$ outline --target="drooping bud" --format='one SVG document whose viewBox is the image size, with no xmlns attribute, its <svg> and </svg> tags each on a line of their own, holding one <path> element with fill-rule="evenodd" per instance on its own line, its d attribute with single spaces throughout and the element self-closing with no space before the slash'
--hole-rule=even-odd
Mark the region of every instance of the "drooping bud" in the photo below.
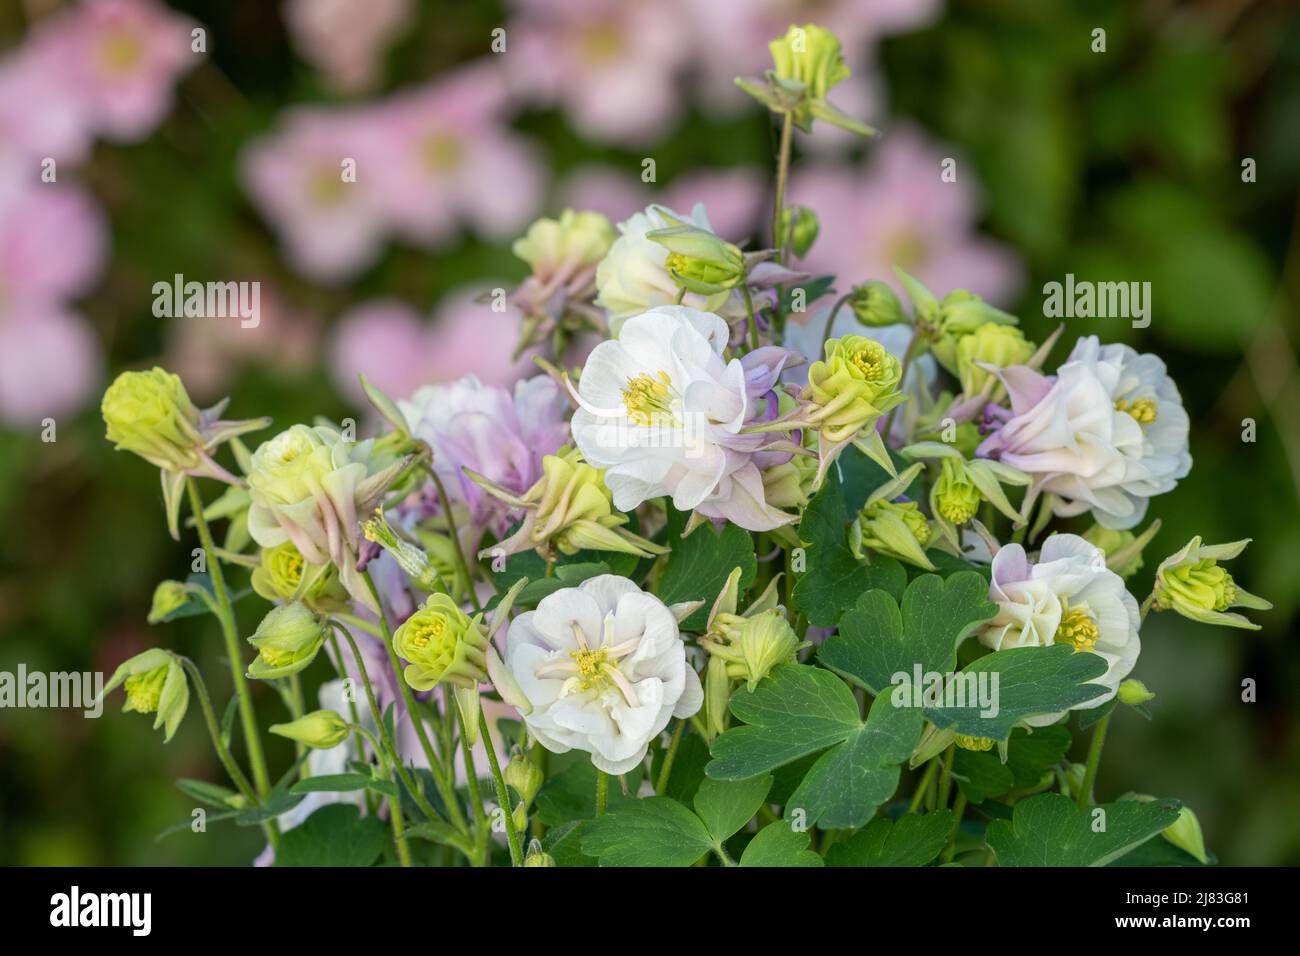
<svg viewBox="0 0 1300 956">
<path fill-rule="evenodd" d="M 299 600 L 272 609 L 262 620 L 249 641 L 258 651 L 258 657 L 248 666 L 248 677 L 256 679 L 268 680 L 285 677 L 301 671 L 312 663 L 324 642 L 327 631 L 324 620 Z"/>
<path fill-rule="evenodd" d="M 122 710 L 143 713 L 156 713 L 153 729 L 164 728 L 164 742 L 170 741 L 186 712 L 189 699 L 188 681 L 180 659 L 173 653 L 160 649 L 152 649 L 130 658 L 118 667 L 101 692 L 100 700 L 119 685 L 123 685 L 127 700 Z"/>
<path fill-rule="evenodd" d="M 865 549 L 891 556 L 931 571 L 936 569 L 924 552 L 931 538 L 931 527 L 915 501 L 891 501 L 882 499 L 866 504 L 850 528 L 850 547 L 856 557 L 862 558 Z"/>
<path fill-rule="evenodd" d="M 677 219 L 677 225 L 647 232 L 646 238 L 664 246 L 669 252 L 664 266 L 679 287 L 687 292 L 708 296 L 728 291 L 739 285 L 745 278 L 744 255 L 740 249 L 710 231 Z"/>
<path fill-rule="evenodd" d="M 858 322 L 867 327 L 881 327 L 904 323 L 908 320 L 897 295 L 889 285 L 879 280 L 872 280 L 853 287 L 849 304 Z"/>
<path fill-rule="evenodd" d="M 1161 833 L 1166 840 L 1183 850 L 1203 864 L 1208 864 L 1209 858 L 1206 851 L 1202 829 L 1196 816 L 1190 808 L 1184 806 L 1180 809 L 1178 819 Z"/>
<path fill-rule="evenodd" d="M 523 863 L 524 867 L 552 867 L 557 866 L 554 858 L 545 852 L 539 840 L 533 839 L 530 843 Z"/>
<path fill-rule="evenodd" d="M 181 471 L 198 468 L 202 462 L 198 453 L 203 443 L 200 413 L 191 400 L 179 376 L 156 367 L 148 371 L 124 371 L 105 392 L 101 405 L 101 411 L 107 427 L 106 438 L 114 443 L 117 450 L 131 451 L 164 470 Z"/>
<path fill-rule="evenodd" d="M 544 774 L 537 765 L 522 754 L 515 754 L 507 764 L 503 772 L 504 781 L 518 794 L 524 807 L 529 807 L 544 782 Z"/>
<path fill-rule="evenodd" d="M 345 741 L 350 732 L 348 723 L 334 710 L 322 709 L 307 714 L 291 722 L 273 725 L 269 728 L 270 732 L 316 749 L 332 749 Z"/>
<path fill-rule="evenodd" d="M 982 501 L 979 491 L 957 459 L 945 458 L 942 462 L 940 476 L 936 483 L 933 491 L 936 514 L 957 527 L 964 524 L 975 516 Z"/>
<path fill-rule="evenodd" d="M 750 690 L 778 664 L 793 661 L 800 644 L 783 612 L 773 609 L 746 619 L 737 642 L 742 667 L 738 673 L 729 668 L 729 675 L 745 681 Z"/>
<path fill-rule="evenodd" d="M 802 260 L 811 248 L 819 233 L 819 221 L 814 211 L 804 206 L 786 206 L 782 211 L 780 222 L 780 234 L 777 247 L 787 247 L 792 250 L 795 256 Z"/>
<path fill-rule="evenodd" d="M 445 593 L 435 593 L 398 628 L 393 637 L 393 648 L 408 663 L 403 672 L 404 678 L 411 688 L 423 693 L 443 681 L 464 689 L 474 689 L 486 679 L 488 641 L 479 624 L 481 615 L 470 618 Z"/>
<path fill-rule="evenodd" d="M 150 610 L 147 619 L 148 623 L 155 624 L 166 620 L 173 614 L 188 604 L 194 591 L 195 586 L 174 580 L 163 580 L 155 589 Z"/>
<path fill-rule="evenodd" d="M 1142 681 L 1130 678 L 1121 682 L 1118 688 L 1117 695 L 1121 703 L 1130 706 L 1139 706 L 1154 699 L 1156 695 L 1148 689 Z"/>
</svg>

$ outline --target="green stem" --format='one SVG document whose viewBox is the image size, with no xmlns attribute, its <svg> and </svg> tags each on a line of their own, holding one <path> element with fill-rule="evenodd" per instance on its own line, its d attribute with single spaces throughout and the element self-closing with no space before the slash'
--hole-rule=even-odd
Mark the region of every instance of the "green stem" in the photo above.
<svg viewBox="0 0 1300 956">
<path fill-rule="evenodd" d="M 289 707 L 291 716 L 295 721 L 305 714 L 304 703 L 304 697 L 298 672 L 289 676 Z M 295 741 L 295 756 L 300 762 L 306 752 L 306 745 Z M 308 776 L 305 761 L 300 764 L 300 778 Z"/>
<path fill-rule="evenodd" d="M 1155 592 L 1154 589 L 1143 602 L 1140 608 L 1140 622 L 1144 622 L 1154 602 L 1155 596 Z"/>
<path fill-rule="evenodd" d="M 675 728 L 658 777 L 656 782 L 655 793 L 660 796 L 664 796 L 686 722 L 684 719 L 679 719 Z"/>
<path fill-rule="evenodd" d="M 1111 715 L 1108 713 L 1098 721 L 1093 734 L 1090 746 L 1083 780 L 1078 797 L 1077 804 L 1080 809 L 1086 809 L 1092 799 L 1092 792 L 1102 752 Z"/>
<path fill-rule="evenodd" d="M 596 817 L 604 815 L 606 811 L 608 787 L 608 775 L 598 769 L 597 774 L 596 805 Z"/>
<path fill-rule="evenodd" d="M 906 377 L 913 361 L 919 353 L 919 347 L 923 340 L 918 329 L 914 324 L 913 332 L 901 363 L 898 389 L 906 394 Z M 889 411 L 884 425 L 883 434 L 884 440 L 888 442 L 896 414 L 901 405 L 897 405 Z"/>
<path fill-rule="evenodd" d="M 240 792 L 255 805 L 261 802 L 248 779 L 234 759 L 223 739 L 206 685 L 198 668 L 190 659 L 181 657 L 181 663 L 189 674 L 199 698 L 201 709 L 216 753 L 225 770 Z"/>
<path fill-rule="evenodd" d="M 938 768 L 938 762 L 932 759 L 926 763 L 926 767 L 910 801 L 907 813 L 914 813 L 919 809 L 932 780 Z"/>
<path fill-rule="evenodd" d="M 441 821 L 441 817 L 427 800 L 417 783 L 408 773 L 401 759 L 378 704 L 366 667 L 352 635 L 343 627 L 335 622 L 331 622 L 348 644 L 352 652 L 362 679 L 372 717 L 375 721 L 384 745 L 384 750 L 377 750 L 377 755 L 383 760 L 385 751 L 393 767 L 419 808 L 432 821 Z"/>
<path fill-rule="evenodd" d="M 463 552 L 454 515 L 451 501 L 440 478 L 432 464 L 426 462 L 424 466 L 435 486 L 443 512 L 447 522 L 448 532 L 454 546 L 453 550 L 455 555 L 458 572 L 461 575 L 470 598 L 476 610 L 480 612 L 484 609 L 478 600 L 468 563 Z"/>
<path fill-rule="evenodd" d="M 773 226 L 773 245 L 777 248 L 778 262 L 785 264 L 785 248 L 784 237 L 781 233 L 781 223 L 784 206 L 790 159 L 793 122 L 791 113 L 783 114 L 783 119 L 778 158 Z"/>
<path fill-rule="evenodd" d="M 741 288 L 747 312 L 747 318 L 751 350 L 758 349 L 761 344 L 751 295 L 749 291 L 746 279 L 741 282 Z"/>
<path fill-rule="evenodd" d="M 511 804 L 506 786 L 491 737 L 486 718 L 480 710 L 479 719 L 479 727 L 495 784 L 498 799 L 498 803 L 505 815 L 505 824 L 510 853 L 513 866 L 521 866 L 523 861 L 523 851 L 519 835 L 514 823 Z"/>
<path fill-rule="evenodd" d="M 245 676 L 233 611 L 211 533 L 203 513 L 204 509 L 195 478 L 187 476 L 186 481 L 190 504 L 202 547 L 209 557 L 208 566 L 216 598 L 221 612 L 218 616 L 224 639 L 234 688 L 237 695 L 242 727 L 257 793 L 264 798 L 271 788 L 250 691 Z"/>
<path fill-rule="evenodd" d="M 955 854 L 957 837 L 959 833 L 961 823 L 967 804 L 967 799 L 964 793 L 959 789 L 953 808 L 954 820 L 948 841 L 941 857 L 941 862 L 945 863 L 950 862 Z"/>
<path fill-rule="evenodd" d="M 412 860 L 406 835 L 406 831 L 399 797 L 390 794 L 386 797 L 390 811 L 390 820 L 399 859 L 399 865 L 404 868 L 412 866 Z M 393 781 L 392 768 L 397 767 L 396 763 L 386 758 L 385 750 L 369 731 L 354 721 L 352 728 L 360 738 L 367 740 L 375 752 L 382 769 L 388 770 L 388 780 Z"/>
<path fill-rule="evenodd" d="M 956 744 L 951 744 L 946 752 L 939 784 L 936 806 L 940 809 L 946 808 L 952 781 L 951 772 L 955 757 Z"/>
<path fill-rule="evenodd" d="M 417 709 L 413 694 L 404 677 L 400 661 L 393 647 L 392 633 L 382 606 L 378 592 L 370 573 L 367 569 L 362 573 L 378 612 L 383 642 L 386 651 L 409 717 L 413 724 L 441 798 L 447 807 L 449 818 L 453 826 L 465 836 L 470 836 L 468 824 L 446 773 L 446 769 L 433 748 L 423 721 Z M 382 714 L 377 718 L 382 724 Z"/>
<path fill-rule="evenodd" d="M 485 866 L 489 834 L 489 823 L 484 809 L 470 743 L 466 729 L 464 717 L 453 694 L 448 694 L 447 699 L 447 706 L 455 712 L 466 775 L 469 798 L 475 821 L 475 854 L 477 858 L 472 862 L 477 866 Z M 505 811 L 509 816 L 510 808 L 505 807 Z"/>
<path fill-rule="evenodd" d="M 850 293 L 841 297 L 832 307 L 823 336 L 821 353 L 817 356 L 813 356 L 813 360 L 821 359 L 825 354 L 827 342 L 832 338 L 832 331 L 839 311 L 850 299 L 852 294 Z"/>
<path fill-rule="evenodd" d="M 722 844 L 716 844 L 713 848 L 716 855 L 725 867 L 734 867 L 737 865 L 724 848 Z"/>
</svg>

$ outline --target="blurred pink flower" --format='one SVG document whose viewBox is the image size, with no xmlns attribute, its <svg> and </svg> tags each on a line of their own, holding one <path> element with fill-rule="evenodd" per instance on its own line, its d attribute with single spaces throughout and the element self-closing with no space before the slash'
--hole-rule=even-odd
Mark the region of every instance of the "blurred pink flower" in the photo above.
<svg viewBox="0 0 1300 956">
<path fill-rule="evenodd" d="M 240 368 L 253 363 L 283 375 L 292 375 L 306 371 L 316 359 L 321 327 L 320 318 L 287 302 L 275 286 L 262 279 L 259 286 L 259 320 L 256 326 L 244 327 L 238 318 L 205 318 L 179 317 L 168 320 L 169 332 L 164 366 L 181 376 L 192 398 L 206 402 L 214 402 L 229 393 L 230 383 Z"/>
<path fill-rule="evenodd" d="M 31 186 L 0 191 L 0 308 L 12 301 L 54 302 L 74 298 L 87 290 L 102 268 L 106 254 L 107 230 L 101 211 L 86 192 L 77 187 L 37 183 Z"/>
<path fill-rule="evenodd" d="M 382 249 L 386 220 L 377 185 L 388 176 L 373 115 L 358 112 L 295 108 L 282 115 L 275 131 L 247 147 L 241 159 L 241 171 L 246 190 L 278 233 L 290 263 L 303 274 L 323 282 L 342 282 L 372 263 Z"/>
<path fill-rule="evenodd" d="M 750 238 L 760 217 L 770 215 L 766 212 L 768 183 L 764 174 L 754 168 L 746 167 L 696 169 L 678 176 L 665 189 L 652 191 L 635 176 L 608 166 L 591 165 L 578 168 L 567 177 L 560 189 L 560 208 L 586 209 L 602 213 L 617 223 L 644 209 L 649 203 L 658 202 L 680 211 L 690 211 L 698 201 L 704 203 L 711 224 L 717 233 L 730 241 L 740 242 Z"/>
<path fill-rule="evenodd" d="M 45 47 L 85 102 L 85 117 L 94 131 L 112 140 L 136 141 L 150 133 L 172 108 L 175 84 L 179 76 L 196 65 L 203 54 L 192 51 L 191 31 L 197 23 L 152 0 L 84 0 L 70 12 L 48 21 L 34 32 L 31 42 Z"/>
<path fill-rule="evenodd" d="M 414 307 L 394 299 L 370 301 L 355 306 L 340 317 L 329 350 L 329 363 L 337 388 L 359 405 L 365 401 L 358 379 L 359 372 L 391 396 L 407 396 L 423 385 L 453 380 L 470 373 L 487 385 L 507 385 L 535 370 L 527 354 L 516 361 L 511 357 L 519 333 L 521 315 L 509 305 L 504 312 L 495 312 L 490 304 L 476 301 L 484 290 L 476 288 L 454 292 L 436 308 L 432 322 L 425 322 Z"/>
<path fill-rule="evenodd" d="M 285 0 L 283 15 L 291 43 L 298 54 L 324 73 L 327 82 L 340 92 L 355 93 L 371 88 L 379 79 L 385 50 L 411 21 L 412 0 Z"/>
<path fill-rule="evenodd" d="M 941 181 L 941 161 L 953 153 L 913 128 L 896 125 L 882 137 L 865 172 L 848 168 L 807 168 L 792 175 L 789 202 L 811 207 L 820 214 L 820 234 L 802 267 L 817 274 L 833 273 L 840 289 L 868 279 L 881 279 L 902 291 L 893 266 L 900 265 L 940 295 L 956 289 L 966 289 L 995 302 L 1007 304 L 1022 283 L 1022 265 L 1008 248 L 975 232 L 978 209 L 970 165 L 958 161 L 959 174 L 955 182 Z"/>
<path fill-rule="evenodd" d="M 509 131 L 504 122 L 507 94 L 503 76 L 489 60 L 460 69 L 437 82 L 401 92 L 378 107 L 375 118 L 386 138 L 381 189 L 387 215 L 397 231 L 424 245 L 434 245 L 452 239 L 460 222 L 467 222 L 489 239 L 509 239 L 530 220 L 540 201 L 542 165 L 527 141 Z"/>
<path fill-rule="evenodd" d="M 46 417 L 56 417 L 76 410 L 89 399 L 101 379 L 102 361 L 96 337 L 85 321 L 61 306 L 28 302 L 21 305 L 7 304 L 0 308 L 0 422 L 20 427 L 37 425 Z"/>
<path fill-rule="evenodd" d="M 49 156 L 59 162 L 75 163 L 85 159 L 94 140 L 87 114 L 88 104 L 74 84 L 58 53 L 47 44 L 27 43 L 0 61 L 0 190 L 23 179 L 33 183 L 40 181 L 40 161 Z"/>
<path fill-rule="evenodd" d="M 678 0 L 658 0 L 654 3 L 633 3 L 622 0 L 514 0 L 515 15 L 507 30 L 508 47 L 504 58 L 517 94 L 546 103 L 562 105 L 578 131 L 596 140 L 644 142 L 664 133 L 680 111 L 685 98 L 678 88 L 675 75 L 691 61 L 693 35 Z"/>
</svg>

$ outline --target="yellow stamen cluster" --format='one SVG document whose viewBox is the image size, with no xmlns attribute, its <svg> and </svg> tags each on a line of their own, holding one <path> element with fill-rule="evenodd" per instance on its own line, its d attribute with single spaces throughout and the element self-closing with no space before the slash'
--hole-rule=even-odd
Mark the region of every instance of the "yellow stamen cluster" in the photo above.
<svg viewBox="0 0 1300 956">
<path fill-rule="evenodd" d="M 156 711 L 159 705 L 162 689 L 165 682 L 167 670 L 164 666 L 146 673 L 130 676 L 125 681 L 124 690 L 131 706 L 136 712 L 147 713 Z"/>
<path fill-rule="evenodd" d="M 432 642 L 442 637 L 445 627 L 445 620 L 441 617 L 434 617 L 428 621 L 422 623 L 415 628 L 409 639 L 411 644 L 416 648 L 421 649 L 428 647 Z"/>
<path fill-rule="evenodd" d="M 1158 415 L 1157 402 L 1150 398 L 1142 398 L 1131 402 L 1127 400 L 1121 399 L 1115 402 L 1116 410 L 1131 415 L 1140 425 L 1146 425 L 1156 422 Z"/>
<path fill-rule="evenodd" d="M 671 414 L 671 379 L 666 371 L 660 370 L 656 379 L 645 373 L 641 373 L 629 380 L 622 393 L 623 401 L 629 417 L 636 424 L 647 426 L 652 424 L 656 415 Z"/>
<path fill-rule="evenodd" d="M 1086 609 L 1081 607 L 1069 610 L 1064 616 L 1054 638 L 1054 643 L 1064 643 L 1072 645 L 1076 651 L 1091 651 L 1096 645 L 1100 636 L 1099 626 Z"/>
<path fill-rule="evenodd" d="M 849 356 L 849 360 L 863 375 L 866 380 L 875 381 L 881 378 L 885 370 L 886 353 L 883 346 L 869 339 L 866 345 Z"/>
<path fill-rule="evenodd" d="M 578 677 L 582 690 L 588 690 L 601 680 L 602 668 L 607 665 L 608 651 L 603 648 L 593 650 L 585 648 L 570 652 L 578 669 Z"/>
<path fill-rule="evenodd" d="M 954 739 L 955 744 L 960 748 L 971 751 L 981 752 L 991 750 L 994 745 L 995 741 L 989 738 L 980 737 L 961 734 L 957 734 Z"/>
<path fill-rule="evenodd" d="M 460 142 L 453 136 L 444 132 L 435 132 L 425 141 L 424 157 L 431 169 L 436 172 L 449 172 L 458 168 L 462 163 L 464 156 L 464 151 Z"/>
</svg>

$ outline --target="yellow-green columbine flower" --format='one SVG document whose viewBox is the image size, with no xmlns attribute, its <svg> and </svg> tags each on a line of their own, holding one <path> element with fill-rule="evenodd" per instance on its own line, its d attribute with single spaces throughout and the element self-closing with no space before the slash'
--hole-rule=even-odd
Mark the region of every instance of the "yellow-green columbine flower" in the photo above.
<svg viewBox="0 0 1300 956">
<path fill-rule="evenodd" d="M 540 218 L 532 224 L 524 237 L 514 243 L 512 251 L 530 266 L 531 274 L 510 298 L 525 316 L 520 339 L 516 346 L 516 356 L 546 337 L 554 337 L 561 346 L 568 335 L 602 328 L 602 317 L 592 304 L 596 291 L 596 268 L 618 238 L 614 228 L 604 214 L 566 209 L 558 219 Z M 555 354 L 563 354 L 562 346 Z"/>
<path fill-rule="evenodd" d="M 956 290 L 939 299 L 924 284 L 901 268 L 894 267 L 911 301 L 915 326 L 921 337 L 917 343 L 932 352 L 939 364 L 959 377 L 958 344 L 964 338 L 989 325 L 1015 325 L 1019 322 L 1015 316 L 998 309 L 966 290 Z M 967 349 L 980 345 L 995 354 L 999 345 L 1004 347 L 1013 344 L 989 332 L 984 332 L 985 342 L 969 344 Z M 973 376 L 973 372 L 968 372 L 968 378 Z"/>
<path fill-rule="evenodd" d="M 118 686 L 122 684 L 127 698 L 123 710 L 144 713 L 156 713 L 153 729 L 164 728 L 164 742 L 170 741 L 186 712 L 189 699 L 188 681 L 180 658 L 165 649 L 151 649 L 131 658 L 119 666 L 101 692 L 101 699 Z"/>
<path fill-rule="evenodd" d="M 840 442 L 852 437 L 873 423 L 888 410 L 905 399 L 897 390 L 901 373 L 900 361 L 876 340 L 854 335 L 826 341 L 825 359 L 812 364 L 809 370 L 808 396 L 816 407 L 810 417 L 830 442 Z"/>
<path fill-rule="evenodd" d="M 843 59 L 840 41 L 831 30 L 809 23 L 801 26 L 791 25 L 785 34 L 769 44 L 775 67 L 763 77 L 737 77 L 735 81 L 739 87 L 779 114 L 788 114 L 795 125 L 805 132 L 811 131 L 813 120 L 819 119 L 860 135 L 874 135 L 875 130 L 851 118 L 829 103 L 827 96 L 832 88 L 852 74 Z"/>
<path fill-rule="evenodd" d="M 1219 545 L 1202 545 L 1200 536 L 1196 536 L 1178 552 L 1162 561 L 1157 570 L 1154 592 L 1154 607 L 1158 610 L 1173 610 L 1185 617 L 1205 623 L 1255 630 L 1261 627 L 1242 615 L 1228 612 L 1228 608 L 1241 607 L 1262 610 L 1272 609 L 1272 603 L 1237 586 L 1230 573 L 1217 563 L 1221 560 L 1232 560 L 1244 550 L 1250 539 Z"/>
<path fill-rule="evenodd" d="M 1000 512 L 1016 523 L 1023 523 L 1023 516 L 1011 504 L 1001 486 L 1005 484 L 1015 486 L 1027 486 L 1031 480 L 1028 474 L 994 460 L 974 458 L 967 460 L 955 446 L 939 442 L 919 442 L 903 449 L 903 454 L 915 459 L 939 461 L 941 472 L 931 488 L 929 499 L 930 510 L 944 537 L 954 545 L 961 545 L 956 529 L 974 518 L 981 504 L 987 500 Z"/>
<path fill-rule="evenodd" d="M 324 642 L 327 632 L 325 621 L 299 600 L 272 609 L 261 621 L 256 631 L 248 640 L 258 650 L 258 656 L 248 667 L 249 678 L 268 680 L 285 677 L 305 669 L 315 658 Z"/>
<path fill-rule="evenodd" d="M 855 557 L 863 558 L 866 549 L 891 556 L 931 571 L 936 569 L 924 552 L 932 537 L 930 524 L 916 502 L 894 500 L 900 497 L 920 472 L 924 465 L 917 462 L 880 487 L 869 496 L 849 530 L 849 546 Z"/>
<path fill-rule="evenodd" d="M 1019 328 L 1011 325 L 989 322 L 956 340 L 955 353 L 955 370 L 965 396 L 973 396 L 980 392 L 993 375 L 986 366 L 1001 368 L 1023 364 L 1033 356 L 1036 350 L 1036 344 L 1027 340 Z"/>
<path fill-rule="evenodd" d="M 545 559 L 553 561 L 557 552 L 572 555 L 583 549 L 626 553 L 646 557 L 666 553 L 667 549 L 635 534 L 623 527 L 629 519 L 613 507 L 612 495 L 604 480 L 603 472 L 586 462 L 576 450 L 566 448 L 543 458 L 543 476 L 520 497 L 469 469 L 465 473 L 492 495 L 523 511 L 525 516 L 519 529 L 508 538 L 480 552 L 480 556 L 503 552 L 508 555 L 532 548 Z"/>
<path fill-rule="evenodd" d="M 342 603 L 347 600 L 347 593 L 340 585 L 332 565 L 309 564 L 290 540 L 274 547 L 260 549 L 259 564 L 251 572 L 251 585 L 258 595 L 271 602 L 288 602 L 300 600 L 312 607 Z"/>
<path fill-rule="evenodd" d="M 476 689 L 486 678 L 488 639 L 481 627 L 481 614 L 470 619 L 446 593 L 435 593 L 398 628 L 393 637 L 393 646 L 396 653 L 408 663 L 402 673 L 410 688 L 424 692 L 443 682 L 465 689 Z"/>
<path fill-rule="evenodd" d="M 646 232 L 646 238 L 663 246 L 668 252 L 664 267 L 679 287 L 686 292 L 708 296 L 726 292 L 737 287 L 745 278 L 746 271 L 744 255 L 738 247 L 724 240 L 711 231 L 685 220 L 664 214 L 671 225 Z"/>
<path fill-rule="evenodd" d="M 133 452 L 160 469 L 169 533 L 179 541 L 178 517 L 182 490 L 186 476 L 206 476 L 239 486 L 239 480 L 214 460 L 212 455 L 221 443 L 270 424 L 269 418 L 240 421 L 220 420 L 227 400 L 202 412 L 193 404 L 179 376 L 156 367 L 147 371 L 130 371 L 121 373 L 105 392 L 101 404 L 101 412 L 106 425 L 106 438 L 114 443 L 116 449 Z"/>
<path fill-rule="evenodd" d="M 337 712 L 327 709 L 322 709 L 307 714 L 291 722 L 273 725 L 269 728 L 270 732 L 316 749 L 332 749 L 345 741 L 350 733 L 350 726 Z"/>
<path fill-rule="evenodd" d="M 513 243 L 512 252 L 530 266 L 535 276 L 550 277 L 562 271 L 572 272 L 585 267 L 594 267 L 606 255 L 616 238 L 615 228 L 607 217 L 597 212 L 565 209 L 558 219 L 540 217 L 530 225 L 525 235 Z"/>
</svg>

